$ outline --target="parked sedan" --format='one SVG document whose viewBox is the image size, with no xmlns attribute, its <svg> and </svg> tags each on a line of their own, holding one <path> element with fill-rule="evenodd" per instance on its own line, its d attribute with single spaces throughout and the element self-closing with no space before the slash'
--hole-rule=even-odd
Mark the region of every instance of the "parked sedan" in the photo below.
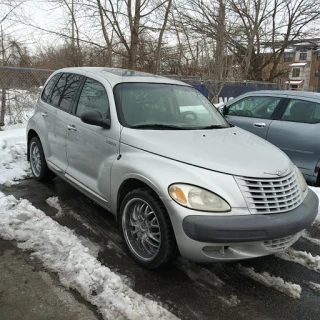
<svg viewBox="0 0 320 320">
<path fill-rule="evenodd" d="M 301 171 L 308 182 L 312 184 L 320 185 L 320 145 L 319 141 L 320 133 L 320 93 L 288 91 L 272 91 L 266 90 L 246 93 L 228 102 L 223 112 L 228 122 L 251 132 L 267 140 L 284 151 Z"/>
</svg>

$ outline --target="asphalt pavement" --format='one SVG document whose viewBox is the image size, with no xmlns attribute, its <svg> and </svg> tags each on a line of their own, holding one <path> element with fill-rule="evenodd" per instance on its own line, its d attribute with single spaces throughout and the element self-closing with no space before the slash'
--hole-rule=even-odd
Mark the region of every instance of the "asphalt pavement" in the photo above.
<svg viewBox="0 0 320 320">
<path fill-rule="evenodd" d="M 69 185 L 57 177 L 53 182 L 44 184 L 32 179 L 22 180 L 20 184 L 9 187 L 1 186 L 0 190 L 6 194 L 11 194 L 18 198 L 28 199 L 35 207 L 40 209 L 62 225 L 74 230 L 79 236 L 84 237 L 99 245 L 101 249 L 98 256 L 100 262 L 120 274 L 125 275 L 129 278 L 132 289 L 155 300 L 160 302 L 173 313 L 182 319 L 256 319 L 320 319 L 320 292 L 313 290 L 308 286 L 308 282 L 320 283 L 320 273 L 311 270 L 301 265 L 272 256 L 234 263 L 204 265 L 194 264 L 180 258 L 164 269 L 151 271 L 140 268 L 127 254 L 121 236 L 113 215 L 100 207 Z M 253 267 L 256 272 L 266 272 L 301 286 L 302 292 L 300 299 L 294 299 L 274 289 L 249 278 L 239 271 L 239 264 L 246 267 Z M 314 255 L 320 255 L 320 247 L 302 238 L 293 246 L 297 250 L 306 251 Z M 0 241 L 0 262 L 4 259 L 16 259 L 10 254 L 14 251 L 22 257 L 26 255 L 15 248 L 15 244 L 5 245 Z M 5 285 L 0 286 L 0 310 L 8 310 L 10 302 L 1 299 L 1 290 L 5 292 L 11 285 L 9 277 Z M 49 205 L 46 201 L 50 197 L 58 197 L 63 212 L 57 215 L 57 210 Z M 94 317 L 100 317 L 80 297 L 77 301 Z M 314 226 L 310 231 L 313 237 L 320 237 L 320 231 Z M 41 268 L 40 264 L 33 261 L 33 268 Z"/>
</svg>

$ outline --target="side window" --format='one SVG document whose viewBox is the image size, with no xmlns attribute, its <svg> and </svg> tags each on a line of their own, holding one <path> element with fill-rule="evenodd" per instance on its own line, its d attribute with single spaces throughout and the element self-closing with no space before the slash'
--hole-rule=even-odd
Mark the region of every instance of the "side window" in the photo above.
<svg viewBox="0 0 320 320">
<path fill-rule="evenodd" d="M 78 88 L 80 84 L 81 76 L 76 74 L 72 74 L 64 73 L 61 77 L 58 82 L 55 86 L 52 93 L 51 100 L 51 104 L 64 110 L 68 112 L 70 111 L 74 101 Z"/>
<path fill-rule="evenodd" d="M 59 74 L 55 74 L 48 82 L 42 93 L 41 99 L 45 102 L 50 103 L 51 92 L 54 86 L 61 75 L 61 73 L 57 73 Z"/>
<path fill-rule="evenodd" d="M 110 117 L 109 112 L 109 103 L 107 94 L 105 89 L 103 85 L 97 81 L 92 79 L 87 78 L 83 87 L 78 103 L 76 114 L 77 116 L 81 116 L 82 113 L 89 110 L 95 110 L 100 112 L 105 119 Z"/>
<path fill-rule="evenodd" d="M 247 117 L 270 119 L 281 99 L 280 97 L 267 97 L 251 96 L 253 97 L 248 97 L 241 100 L 229 106 L 227 111 L 227 115 L 233 115 Z"/>
<path fill-rule="evenodd" d="M 292 99 L 287 106 L 285 111 L 282 117 L 282 120 L 295 122 L 308 123 L 316 123 L 320 122 L 320 104 L 309 101 L 302 100 Z"/>
</svg>

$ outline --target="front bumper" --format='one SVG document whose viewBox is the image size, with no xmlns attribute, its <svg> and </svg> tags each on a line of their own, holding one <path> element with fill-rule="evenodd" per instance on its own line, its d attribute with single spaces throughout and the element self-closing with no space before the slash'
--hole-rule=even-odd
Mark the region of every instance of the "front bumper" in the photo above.
<svg viewBox="0 0 320 320">
<path fill-rule="evenodd" d="M 319 201 L 317 195 L 310 190 L 301 205 L 295 209 L 287 212 L 274 214 L 268 214 L 237 216 L 201 216 L 197 215 L 187 216 L 183 221 L 183 229 L 187 236 L 194 240 L 202 242 L 227 243 L 242 242 L 268 240 L 287 237 L 288 236 L 294 234 L 311 225 L 317 215 Z"/>
<path fill-rule="evenodd" d="M 310 226 L 317 214 L 319 202 L 317 195 L 309 189 L 308 193 L 302 204 L 295 209 L 284 213 L 258 215 L 226 216 L 194 215 L 182 215 L 176 207 L 174 213 L 168 208 L 176 236 L 177 242 L 181 255 L 186 258 L 198 262 L 227 261 L 238 260 L 262 256 L 276 253 L 284 250 L 298 240 L 302 230 Z"/>
</svg>

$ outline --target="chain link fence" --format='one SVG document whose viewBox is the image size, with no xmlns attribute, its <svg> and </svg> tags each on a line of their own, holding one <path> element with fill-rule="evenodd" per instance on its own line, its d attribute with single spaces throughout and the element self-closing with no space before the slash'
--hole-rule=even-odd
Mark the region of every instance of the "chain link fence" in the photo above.
<svg viewBox="0 0 320 320">
<path fill-rule="evenodd" d="M 227 80 L 222 82 L 218 82 L 213 79 L 206 78 L 202 78 L 198 76 L 191 76 L 185 77 L 187 76 L 169 75 L 164 75 L 164 76 L 172 79 L 181 81 L 187 83 L 191 85 L 193 84 L 198 85 L 203 84 L 207 86 L 213 86 L 211 87 L 219 86 L 219 88 L 222 83 L 222 87 L 227 86 L 251 87 L 257 87 L 263 89 L 280 89 L 284 90 L 289 88 L 286 84 L 266 82 L 261 81 L 245 80 Z"/>
<path fill-rule="evenodd" d="M 12 129 L 16 129 L 25 127 L 28 120 L 33 114 L 37 99 L 42 88 L 46 80 L 55 70 L 1 66 L 0 71 L 0 130 Z M 228 81 L 224 82 L 223 86 L 234 98 L 234 88 L 238 89 L 236 94 L 240 94 L 251 90 L 264 89 L 285 89 L 284 85 L 272 83 L 249 81 Z M 202 79 L 199 77 L 183 77 L 172 75 L 166 75 L 166 77 L 179 80 L 195 86 L 202 92 L 201 88 L 198 88 L 199 85 L 205 87 L 205 95 L 211 96 L 217 84 L 214 80 Z"/>
<path fill-rule="evenodd" d="M 33 114 L 38 96 L 46 80 L 55 70 L 38 69 L 14 67 L 0 67 L 0 130 L 12 129 L 16 129 L 25 127 L 28 120 Z"/>
</svg>

